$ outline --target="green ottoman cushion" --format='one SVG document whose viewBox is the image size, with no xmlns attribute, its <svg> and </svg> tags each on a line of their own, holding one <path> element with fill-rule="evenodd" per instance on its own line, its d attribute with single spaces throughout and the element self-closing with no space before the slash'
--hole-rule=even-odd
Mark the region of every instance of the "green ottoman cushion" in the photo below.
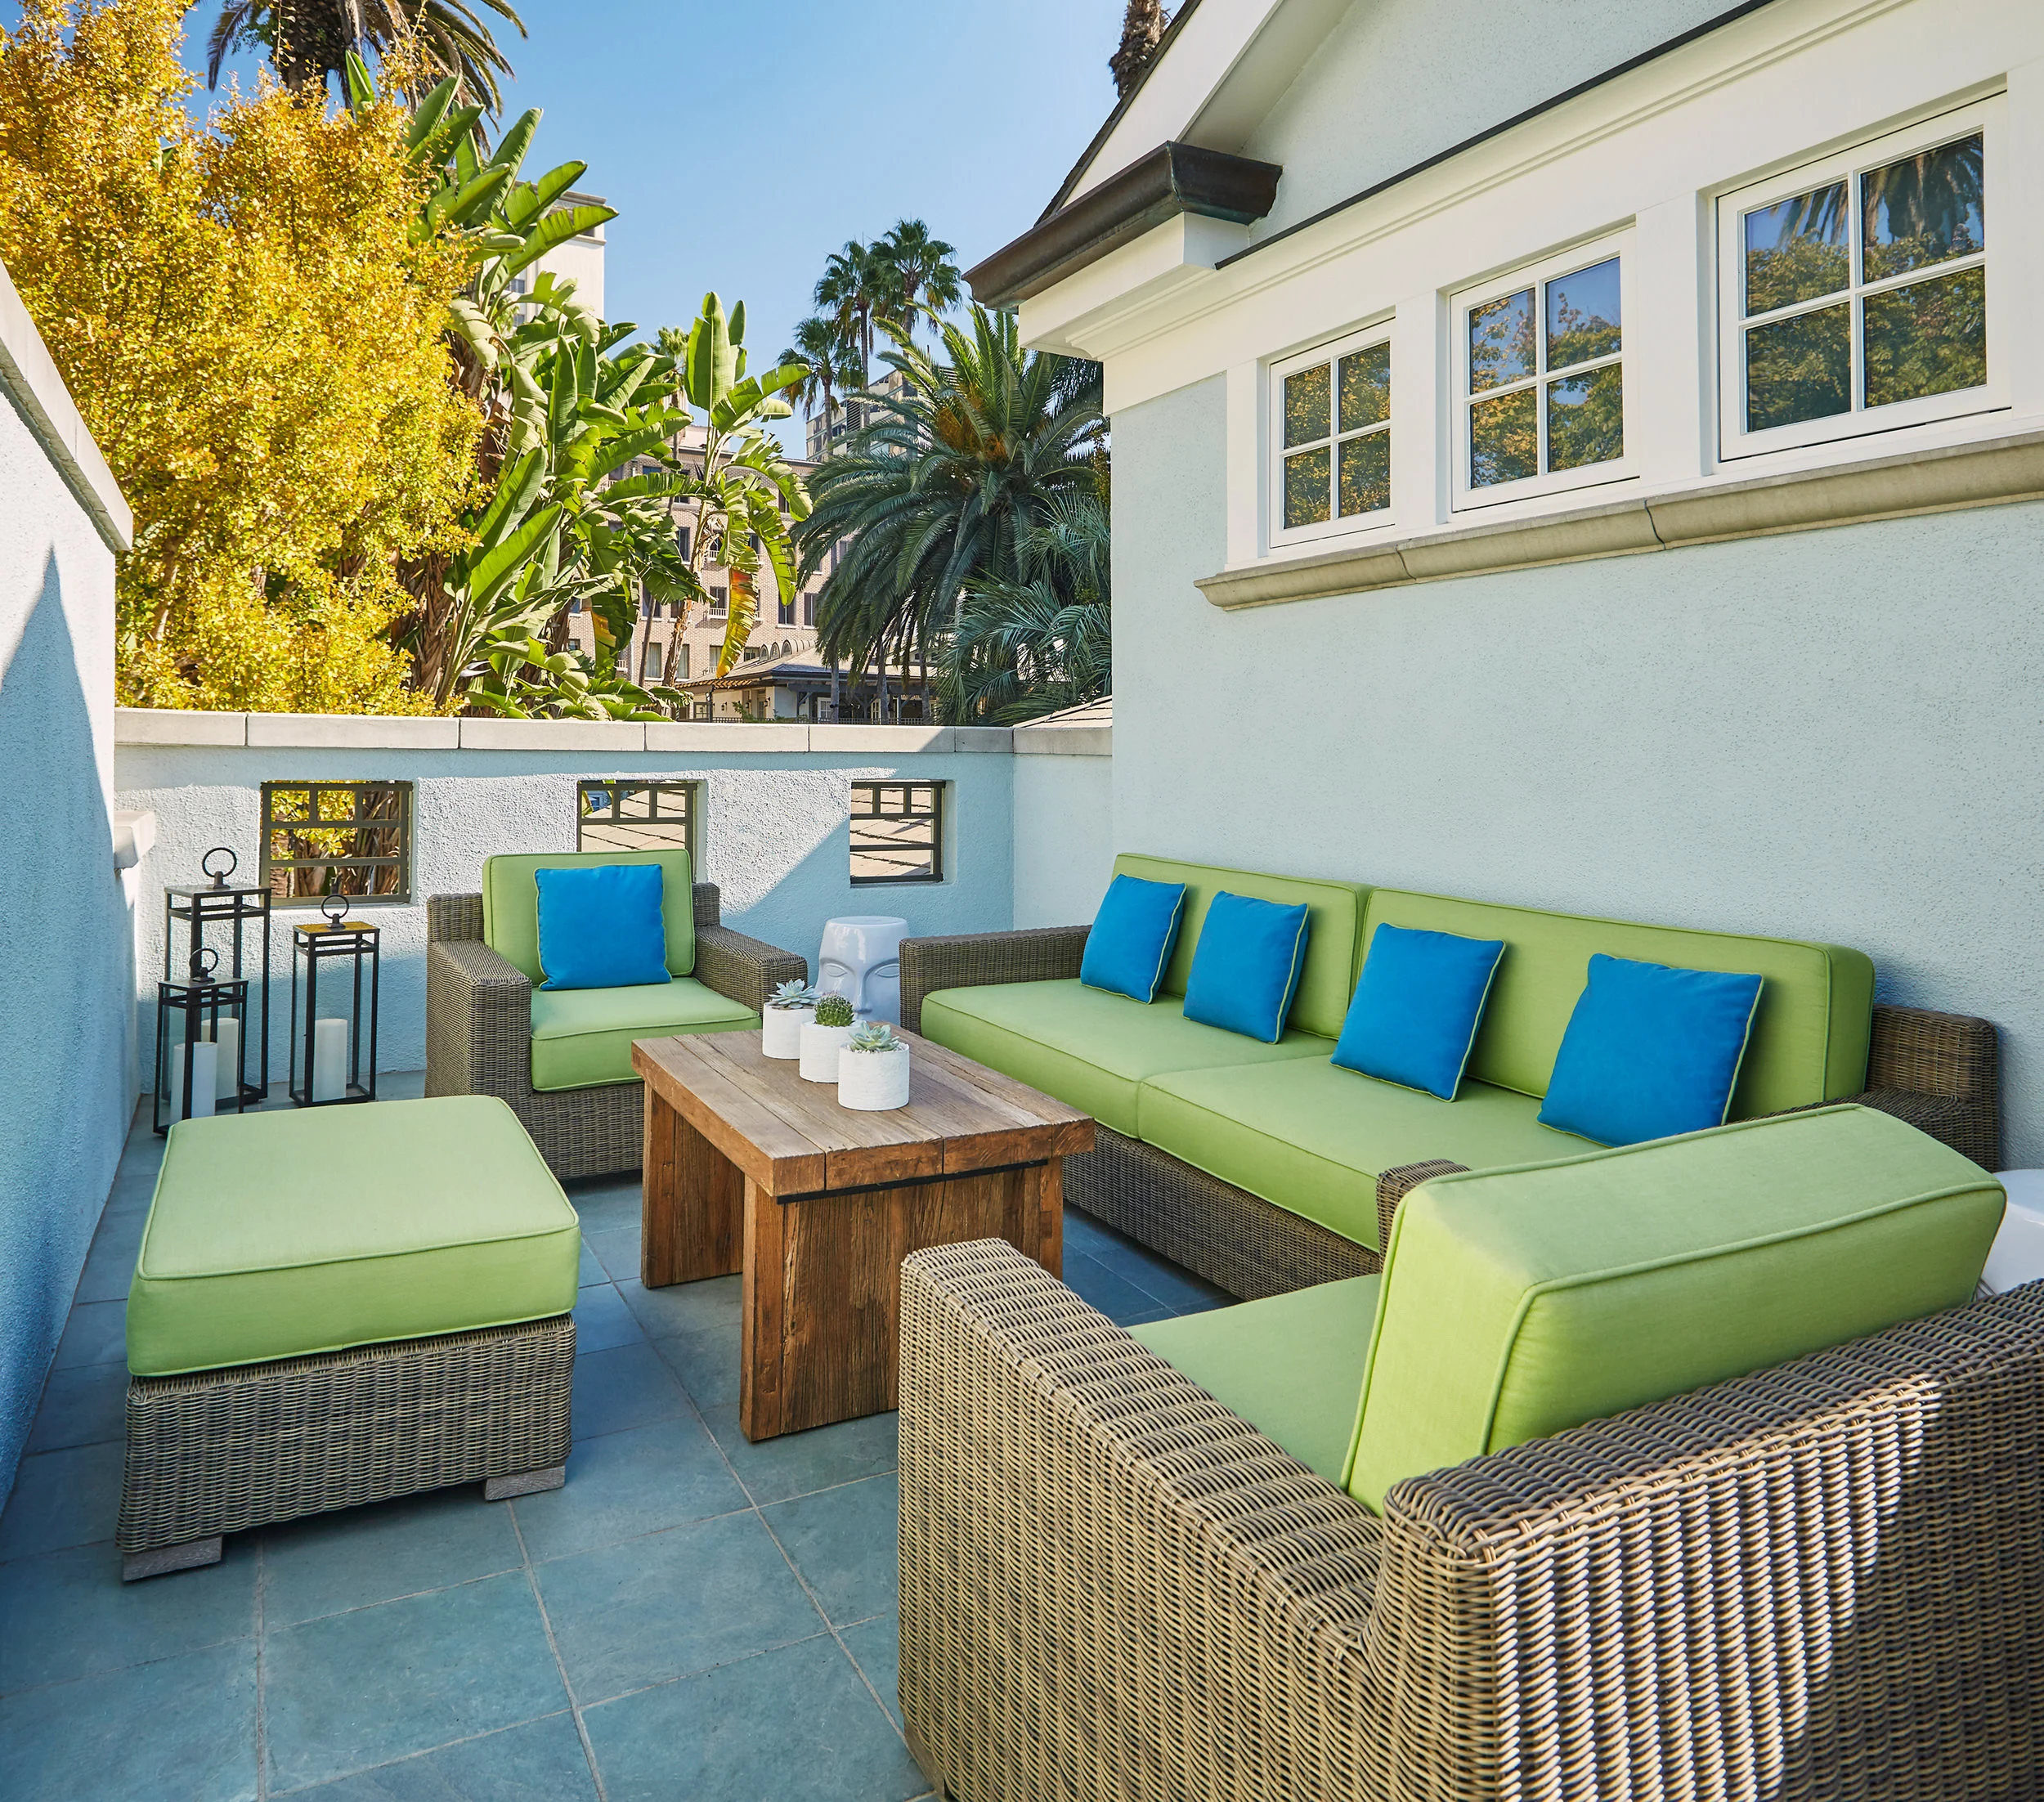
<svg viewBox="0 0 2044 1802">
<path fill-rule="evenodd" d="M 258 1362 L 370 1343 L 438 1335 L 569 1313 L 576 1302 L 580 1238 L 577 1216 L 509 1106 L 492 1096 L 459 1096 L 223 1116 L 182 1122 L 172 1127 L 129 1293 L 126 1336 L 130 1372 L 148 1377 Z"/>
<path fill-rule="evenodd" d="M 1132 1327 L 1132 1335 L 1315 1472 L 1338 1484 L 1343 1479 L 1380 1278 L 1370 1275 L 1312 1286 L 1283 1295 Z"/>
<path fill-rule="evenodd" d="M 669 982 L 618 988 L 549 991 L 535 988 L 531 1000 L 531 1065 L 532 1087 L 540 1092 L 639 1080 L 630 1060 L 633 1041 L 687 1033 L 760 1028 L 760 1015 L 691 977 L 677 977 Z"/>
<path fill-rule="evenodd" d="M 1842 1105 L 1535 1166 L 1438 1177 L 1405 1198 L 1394 1225 L 1346 1479 L 1351 1493 L 1374 1510 L 1398 1480 L 1782 1362 L 1970 1299 L 2005 1209 L 2001 1186 L 1969 1159 L 1888 1114 Z"/>
</svg>

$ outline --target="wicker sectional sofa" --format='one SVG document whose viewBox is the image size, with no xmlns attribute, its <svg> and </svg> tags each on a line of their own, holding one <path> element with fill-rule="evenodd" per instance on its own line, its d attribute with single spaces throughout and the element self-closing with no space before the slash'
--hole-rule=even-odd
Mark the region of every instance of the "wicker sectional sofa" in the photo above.
<svg viewBox="0 0 2044 1802">
<path fill-rule="evenodd" d="M 1535 1122 L 1540 1097 L 1592 951 L 1692 967 L 1757 971 L 1768 979 L 1732 1113 L 1740 1119 L 1853 1098 L 1902 1117 L 1991 1169 L 1997 1159 L 1996 1039 L 1991 1024 L 1970 1018 L 1874 1005 L 1871 963 L 1846 948 L 1641 925 L 1124 854 L 1117 872 L 1187 885 L 1186 917 L 1158 1002 L 1147 1006 L 1078 984 L 1087 927 L 904 941 L 900 953 L 904 1024 L 1093 1114 L 1100 1123 L 1096 1151 L 1067 1161 L 1066 1199 L 1244 1299 L 1370 1272 L 1380 1267 L 1376 1186 L 1383 1172 L 1444 1159 L 1476 1168 L 1567 1156 L 1581 1144 Z M 1504 939 L 1508 946 L 1459 1100 L 1445 1104 L 1330 1066 L 1328 1060 L 1374 927 L 1383 922 Z M 1307 958 L 1284 1042 L 1270 1047 L 1183 1019 L 1178 1011 L 1205 907 L 1220 889 L 1310 908 Z"/>
<path fill-rule="evenodd" d="M 629 1065 L 632 1038 L 758 1027 L 760 1011 L 779 983 L 807 979 L 806 959 L 720 925 L 717 885 L 693 882 L 686 851 L 495 857 L 486 861 L 484 893 L 428 898 L 426 1095 L 495 1095 L 511 1106 L 560 1181 L 636 1169 L 643 1157 L 643 1086 Z M 538 993 L 536 903 L 531 899 L 533 868 L 657 861 L 667 872 L 670 985 L 551 995 Z"/>
</svg>

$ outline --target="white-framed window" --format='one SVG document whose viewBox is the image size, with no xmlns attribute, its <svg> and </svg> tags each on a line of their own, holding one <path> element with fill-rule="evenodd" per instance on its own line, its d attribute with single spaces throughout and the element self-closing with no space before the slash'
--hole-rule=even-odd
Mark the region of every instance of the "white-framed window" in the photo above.
<svg viewBox="0 0 2044 1802">
<path fill-rule="evenodd" d="M 1986 234 L 1990 190 L 1998 190 L 2003 103 L 1997 98 L 1943 114 L 1724 195 L 1718 200 L 1722 455 L 1730 458 L 1879 432 L 2004 406 L 1993 341 L 2008 316 Z"/>
<path fill-rule="evenodd" d="M 1271 536 L 1273 545 L 1294 543 L 1387 525 L 1392 522 L 1391 446 L 1391 381 L 1389 325 L 1385 322 L 1275 363 L 1271 368 Z"/>
<path fill-rule="evenodd" d="M 1626 239 L 1621 236 L 1576 248 L 1455 294 L 1450 309 L 1456 373 L 1453 427 L 1455 504 L 1459 508 L 1477 507 L 1626 478 L 1634 473 L 1626 450 L 1624 321 L 1630 281 Z"/>
</svg>

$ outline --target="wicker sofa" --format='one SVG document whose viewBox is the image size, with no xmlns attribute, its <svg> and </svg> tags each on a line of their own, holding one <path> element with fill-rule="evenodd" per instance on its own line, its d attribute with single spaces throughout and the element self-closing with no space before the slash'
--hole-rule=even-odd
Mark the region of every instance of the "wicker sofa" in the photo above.
<svg viewBox="0 0 2044 1802">
<path fill-rule="evenodd" d="M 1460 1100 L 1401 1098 L 1397 1105 L 1459 1127 L 1472 1090 L 1500 1123 L 1485 1163 L 1531 1160 L 1540 1134 L 1564 1157 L 1573 1142 L 1531 1122 L 1589 948 L 1704 967 L 1763 970 L 1770 979 L 1732 1114 L 1734 1118 L 1853 1098 L 1899 1116 L 1992 1169 L 1998 1148 L 1995 1029 L 1979 1019 L 1871 1004 L 1872 967 L 1860 953 L 1791 941 L 1691 932 L 1124 855 L 1117 870 L 1189 885 L 1187 917 L 1159 1002 L 1150 1007 L 1077 988 L 1087 927 L 904 940 L 901 953 L 903 1024 L 1100 1117 L 1096 1150 L 1066 1162 L 1066 1200 L 1239 1297 L 1253 1298 L 1377 1271 L 1383 1239 L 1370 1195 L 1378 1168 L 1336 1172 L 1356 1194 L 1319 1217 L 1284 1204 L 1282 1155 L 1237 1154 L 1226 1167 L 1185 1128 L 1201 1104 L 1226 1109 L 1239 1093 L 1317 1083 L 1328 1095 L 1300 1109 L 1325 1120 L 1386 1088 L 1326 1065 L 1371 930 L 1378 920 L 1505 939 L 1508 949 Z M 1219 887 L 1310 906 L 1314 927 L 1287 1042 L 1270 1048 L 1175 1019 L 1205 901 Z M 1156 1015 L 1142 1024 L 1181 1035 L 1150 1062 L 1164 1074 L 1133 1084 L 1097 1081 L 1084 1057 L 1037 1055 L 1013 1030 L 1031 1009 L 1048 1003 L 1069 1008 L 1065 1043 L 1112 1039 L 1126 1015 Z M 1393 1168 L 1468 1154 L 1405 1127 L 1384 1136 Z M 998 1006 L 957 993 L 1013 984 L 1047 984 Z M 1264 1061 L 1237 1066 L 1244 1047 Z"/>
<path fill-rule="evenodd" d="M 512 1106 L 558 1179 L 564 1180 L 635 1169 L 643 1156 L 643 1085 L 634 1076 L 544 1089 L 535 1086 L 532 976 L 486 943 L 484 895 L 468 893 L 428 898 L 426 1095 L 495 1095 Z M 778 984 L 807 979 L 807 959 L 722 926 L 717 885 L 688 881 L 685 853 L 658 854 L 664 863 L 679 859 L 680 892 L 693 895 L 693 951 L 684 967 L 697 984 L 733 1004 L 729 1017 L 698 1029 L 752 1025 Z M 634 854 L 614 854 L 588 861 L 632 861 Z M 646 1031 L 675 1031 L 667 1023 Z"/>
</svg>

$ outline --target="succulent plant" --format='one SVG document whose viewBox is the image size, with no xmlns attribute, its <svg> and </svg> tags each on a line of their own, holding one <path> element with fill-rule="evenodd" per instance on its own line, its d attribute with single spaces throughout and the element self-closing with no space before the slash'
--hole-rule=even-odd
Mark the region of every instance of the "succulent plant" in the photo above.
<svg viewBox="0 0 2044 1802">
<path fill-rule="evenodd" d="M 881 1020 L 861 1024 L 854 1029 L 847 1043 L 848 1049 L 866 1052 L 888 1052 L 900 1047 L 903 1042 L 897 1038 L 890 1024 Z"/>
<path fill-rule="evenodd" d="M 800 980 L 789 980 L 778 984 L 767 1005 L 773 1008 L 785 1010 L 812 1006 L 817 1000 L 818 992 L 813 985 Z"/>
<path fill-rule="evenodd" d="M 854 1024 L 856 1015 L 850 1001 L 842 995 L 832 993 L 823 996 L 815 1004 L 814 1020 L 817 1025 L 832 1027 L 849 1027 Z"/>
</svg>

